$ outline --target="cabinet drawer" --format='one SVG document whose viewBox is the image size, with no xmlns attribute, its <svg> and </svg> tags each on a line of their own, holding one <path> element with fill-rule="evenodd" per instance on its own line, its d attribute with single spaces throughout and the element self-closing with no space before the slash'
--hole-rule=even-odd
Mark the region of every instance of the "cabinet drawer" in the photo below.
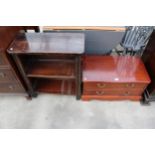
<svg viewBox="0 0 155 155">
<path fill-rule="evenodd" d="M 24 93 L 25 92 L 23 86 L 22 88 L 19 84 L 5 83 L 0 83 L 0 93 Z"/>
<path fill-rule="evenodd" d="M 139 89 L 144 90 L 146 86 L 146 84 L 142 83 L 114 83 L 98 82 L 84 82 L 83 87 L 84 85 L 84 90 L 100 90 L 111 89 L 115 89 L 119 90 L 117 89 L 123 89 L 121 88 L 126 89 Z"/>
<path fill-rule="evenodd" d="M 103 90 L 89 91 L 86 90 L 82 93 L 85 95 L 96 95 L 100 96 L 104 95 L 102 96 L 107 95 L 111 95 L 126 96 L 139 96 L 143 93 L 141 91 L 137 90 Z"/>
<path fill-rule="evenodd" d="M 0 69 L 0 83 L 5 82 L 17 82 L 17 81 L 14 74 L 13 74 L 11 70 L 7 69 Z"/>
<path fill-rule="evenodd" d="M 140 96 L 124 96 L 110 95 L 103 95 L 105 96 L 101 95 L 102 96 L 96 95 L 83 95 L 82 98 L 82 100 L 88 101 L 91 100 L 127 100 L 140 101 L 142 97 Z"/>
<path fill-rule="evenodd" d="M 0 52 L 0 66 L 2 66 L 9 65 L 9 64 L 6 57 L 3 53 Z"/>
</svg>

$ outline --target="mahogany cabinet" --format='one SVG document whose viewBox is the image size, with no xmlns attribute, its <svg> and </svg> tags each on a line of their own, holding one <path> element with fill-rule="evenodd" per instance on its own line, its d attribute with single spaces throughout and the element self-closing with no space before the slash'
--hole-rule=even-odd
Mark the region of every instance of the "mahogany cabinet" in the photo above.
<svg viewBox="0 0 155 155">
<path fill-rule="evenodd" d="M 8 56 L 6 51 L 9 45 L 12 41 L 17 33 L 23 28 L 19 26 L 14 27 L 8 26 L 1 26 L 0 29 L 0 93 L 25 93 L 25 88 L 24 88 L 17 70 L 12 61 Z"/>
<path fill-rule="evenodd" d="M 148 74 L 143 63 L 140 58 L 136 57 L 128 56 L 94 56 L 86 55 L 83 60 L 83 71 L 82 75 L 83 87 L 82 99 L 85 100 L 97 99 L 106 100 L 122 100 L 126 99 L 131 100 L 141 100 L 142 98 L 142 94 L 147 86 L 150 82 L 150 79 Z"/>
<path fill-rule="evenodd" d="M 7 49 L 17 34 L 20 30 L 25 31 L 28 29 L 33 29 L 37 32 L 38 28 L 37 26 L 28 26 L 30 27 L 24 26 L 0 26 L 0 94 L 6 94 L 10 93 L 17 94 L 26 93 L 26 88 L 22 79 L 20 75 L 14 62 L 7 53 Z"/>
</svg>

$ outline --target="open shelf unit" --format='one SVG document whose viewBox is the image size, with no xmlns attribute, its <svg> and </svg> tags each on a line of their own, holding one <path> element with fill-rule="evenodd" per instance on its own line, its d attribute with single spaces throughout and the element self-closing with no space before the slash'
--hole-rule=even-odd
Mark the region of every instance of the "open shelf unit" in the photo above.
<svg viewBox="0 0 155 155">
<path fill-rule="evenodd" d="M 28 90 L 29 97 L 36 97 L 38 92 L 56 93 L 63 94 L 76 94 L 76 98 L 79 99 L 81 98 L 81 56 L 84 52 L 85 48 L 85 38 L 84 34 L 80 33 L 32 33 L 34 34 L 28 33 L 21 33 L 16 37 L 10 46 L 8 50 L 9 54 L 11 54 L 22 77 Z"/>
</svg>

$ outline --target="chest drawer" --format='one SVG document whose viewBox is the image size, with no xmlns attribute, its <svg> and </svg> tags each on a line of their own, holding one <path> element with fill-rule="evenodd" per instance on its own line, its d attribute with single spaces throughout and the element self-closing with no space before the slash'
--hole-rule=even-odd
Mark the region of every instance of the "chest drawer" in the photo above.
<svg viewBox="0 0 155 155">
<path fill-rule="evenodd" d="M 8 83 L 0 83 L 0 93 L 24 93 L 25 92 L 23 88 L 24 87 L 22 87 L 18 84 L 14 83 L 16 84 Z"/>
<path fill-rule="evenodd" d="M 0 83 L 5 82 L 17 82 L 16 78 L 15 77 L 15 76 L 10 69 L 0 69 Z"/>
<path fill-rule="evenodd" d="M 111 95 L 126 96 L 138 96 L 142 94 L 142 91 L 138 90 L 103 90 L 89 91 L 86 90 L 82 93 L 85 95 L 97 95 L 98 96 Z"/>
<path fill-rule="evenodd" d="M 9 64 L 8 62 L 7 59 L 4 54 L 0 52 L 0 66 L 10 65 Z"/>
<path fill-rule="evenodd" d="M 118 89 L 116 90 L 121 89 L 139 89 L 144 90 L 146 88 L 146 84 L 142 83 L 116 83 L 100 82 L 84 82 L 83 87 L 84 85 L 84 90 L 101 90 L 112 89 L 110 90 L 114 89 Z"/>
</svg>

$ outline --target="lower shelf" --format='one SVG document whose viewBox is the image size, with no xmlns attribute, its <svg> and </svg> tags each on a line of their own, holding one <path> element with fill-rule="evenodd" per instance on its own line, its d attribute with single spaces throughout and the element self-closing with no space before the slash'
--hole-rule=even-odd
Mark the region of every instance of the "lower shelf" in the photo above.
<svg viewBox="0 0 155 155">
<path fill-rule="evenodd" d="M 43 79 L 39 79 L 37 82 L 37 83 L 35 88 L 37 92 L 50 93 L 56 94 L 69 95 L 75 95 L 75 84 L 74 80 L 53 80 Z"/>
<path fill-rule="evenodd" d="M 88 101 L 91 100 L 127 100 L 140 101 L 142 97 L 140 96 L 112 96 L 108 95 L 110 96 L 104 95 L 100 96 L 96 95 L 83 95 L 82 98 L 82 100 Z"/>
<path fill-rule="evenodd" d="M 28 77 L 37 78 L 47 78 L 64 79 L 75 79 L 75 66 L 74 62 L 68 61 L 56 62 L 58 61 L 31 61 L 28 66 L 26 70 L 27 74 Z"/>
</svg>

